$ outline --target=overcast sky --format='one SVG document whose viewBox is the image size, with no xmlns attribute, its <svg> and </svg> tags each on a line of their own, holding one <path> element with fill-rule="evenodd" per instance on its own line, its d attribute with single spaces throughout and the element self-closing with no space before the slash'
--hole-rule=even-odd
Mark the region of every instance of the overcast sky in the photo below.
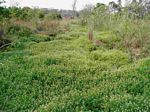
<svg viewBox="0 0 150 112">
<path fill-rule="evenodd" d="M 4 0 L 6 1 L 6 5 L 9 6 L 17 4 L 15 3 L 18 2 L 19 6 L 23 7 L 26 6 L 33 7 L 48 8 L 64 9 L 72 9 L 72 6 L 73 0 Z M 79 10 L 83 8 L 86 4 L 91 4 L 95 5 L 97 3 L 105 3 L 107 4 L 112 1 L 118 1 L 116 0 L 78 0 L 77 6 L 77 10 Z"/>
</svg>

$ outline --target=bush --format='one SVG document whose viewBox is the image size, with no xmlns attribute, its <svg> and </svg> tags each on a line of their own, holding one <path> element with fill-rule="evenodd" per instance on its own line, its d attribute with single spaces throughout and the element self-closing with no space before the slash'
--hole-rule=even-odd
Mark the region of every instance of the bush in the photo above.
<svg viewBox="0 0 150 112">
<path fill-rule="evenodd" d="M 105 62 L 105 61 L 113 65 L 118 66 L 127 64 L 129 62 L 127 54 L 126 54 L 122 52 L 117 50 L 113 50 L 105 51 L 106 52 L 102 51 L 97 51 L 99 50 L 91 52 L 90 57 L 92 59 L 96 61 Z"/>
<path fill-rule="evenodd" d="M 6 48 L 6 47 L 10 45 L 11 41 L 11 39 L 9 39 L 7 33 L 6 35 L 7 27 L 9 22 L 6 22 L 6 20 L 2 20 L 4 21 L 1 21 L 0 26 L 0 50 L 2 50 Z"/>
<path fill-rule="evenodd" d="M 36 34 L 31 36 L 30 35 L 30 40 L 38 43 L 41 42 L 49 41 L 53 39 L 52 38 L 46 35 Z"/>
<path fill-rule="evenodd" d="M 62 19 L 61 14 L 60 14 L 56 12 L 51 12 L 53 13 L 48 13 L 45 17 L 46 20 L 58 20 Z"/>
<path fill-rule="evenodd" d="M 113 28 L 114 35 L 115 33 L 117 37 L 120 37 L 122 45 L 130 55 L 130 57 L 132 61 L 136 59 L 141 58 L 143 57 L 143 53 L 146 54 L 147 54 L 146 56 L 149 56 L 149 52 L 148 54 L 146 49 L 148 49 L 150 47 L 148 43 L 150 42 L 150 39 L 149 34 L 150 34 L 148 29 L 150 28 L 148 23 L 146 21 L 142 20 L 133 20 L 129 19 L 131 20 L 127 20 L 121 23 L 120 23 L 119 27 L 118 27 L 114 29 Z"/>
<path fill-rule="evenodd" d="M 25 26 L 15 25 L 13 25 L 9 27 L 7 33 L 7 34 L 12 35 L 24 36 L 28 36 L 27 37 L 31 35 L 32 33 L 31 29 Z"/>
<path fill-rule="evenodd" d="M 59 32 L 60 34 L 61 28 L 60 30 L 60 25 L 59 21 L 51 21 L 46 20 L 42 21 L 41 20 L 38 24 L 37 22 L 37 30 L 39 33 L 46 34 L 50 36 L 56 36 Z"/>
</svg>

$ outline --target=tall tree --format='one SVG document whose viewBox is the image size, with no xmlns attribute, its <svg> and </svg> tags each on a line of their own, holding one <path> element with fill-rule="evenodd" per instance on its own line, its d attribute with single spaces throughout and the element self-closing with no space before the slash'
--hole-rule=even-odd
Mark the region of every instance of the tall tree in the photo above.
<svg viewBox="0 0 150 112">
<path fill-rule="evenodd" d="M 120 6 L 113 1 L 111 2 L 109 2 L 109 10 L 112 14 L 113 13 L 120 11 Z"/>
<path fill-rule="evenodd" d="M 4 0 L 0 0 L 0 6 L 3 2 L 4 3 L 6 2 Z"/>
<path fill-rule="evenodd" d="M 145 0 L 145 4 L 144 2 L 146 10 L 149 14 L 150 10 L 150 0 Z"/>
<path fill-rule="evenodd" d="M 72 9 L 74 14 L 74 18 L 76 15 L 76 10 L 77 0 L 74 0 L 72 5 Z"/>
<path fill-rule="evenodd" d="M 132 0 L 132 3 L 137 3 L 137 0 Z"/>
<path fill-rule="evenodd" d="M 144 0 L 139 0 L 140 5 L 143 1 Z"/>
<path fill-rule="evenodd" d="M 120 0 L 118 0 L 118 5 L 121 6 L 122 6 L 122 1 Z"/>
</svg>

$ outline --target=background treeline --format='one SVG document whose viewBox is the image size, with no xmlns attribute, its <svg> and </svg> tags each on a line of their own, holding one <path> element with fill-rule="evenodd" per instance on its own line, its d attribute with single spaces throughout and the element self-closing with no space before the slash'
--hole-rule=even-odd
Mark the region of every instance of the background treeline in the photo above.
<svg viewBox="0 0 150 112">
<path fill-rule="evenodd" d="M 14 18 L 22 20 L 28 21 L 35 18 L 39 19 L 43 19 L 45 18 L 53 20 L 54 19 L 62 19 L 60 13 L 59 14 L 57 10 L 40 9 L 36 8 L 34 9 L 27 7 L 22 8 L 18 7 L 7 7 L 9 8 L 4 7 L 0 7 L 0 17 L 1 21 L 3 19 L 10 19 Z"/>
</svg>

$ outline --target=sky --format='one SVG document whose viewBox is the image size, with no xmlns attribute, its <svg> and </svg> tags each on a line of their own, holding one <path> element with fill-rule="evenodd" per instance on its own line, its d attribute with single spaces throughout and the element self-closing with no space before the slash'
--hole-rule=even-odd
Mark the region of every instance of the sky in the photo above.
<svg viewBox="0 0 150 112">
<path fill-rule="evenodd" d="M 9 6 L 16 5 L 18 3 L 19 6 L 24 7 L 26 6 L 31 7 L 47 8 L 63 9 L 72 9 L 72 6 L 73 0 L 5 0 L 6 2 L 6 4 L 4 5 Z M 116 0 L 76 0 L 78 1 L 77 4 L 77 10 L 79 10 L 83 9 L 86 4 L 91 4 L 95 5 L 97 3 L 103 3 L 107 4 L 112 1 L 118 1 Z"/>
</svg>

